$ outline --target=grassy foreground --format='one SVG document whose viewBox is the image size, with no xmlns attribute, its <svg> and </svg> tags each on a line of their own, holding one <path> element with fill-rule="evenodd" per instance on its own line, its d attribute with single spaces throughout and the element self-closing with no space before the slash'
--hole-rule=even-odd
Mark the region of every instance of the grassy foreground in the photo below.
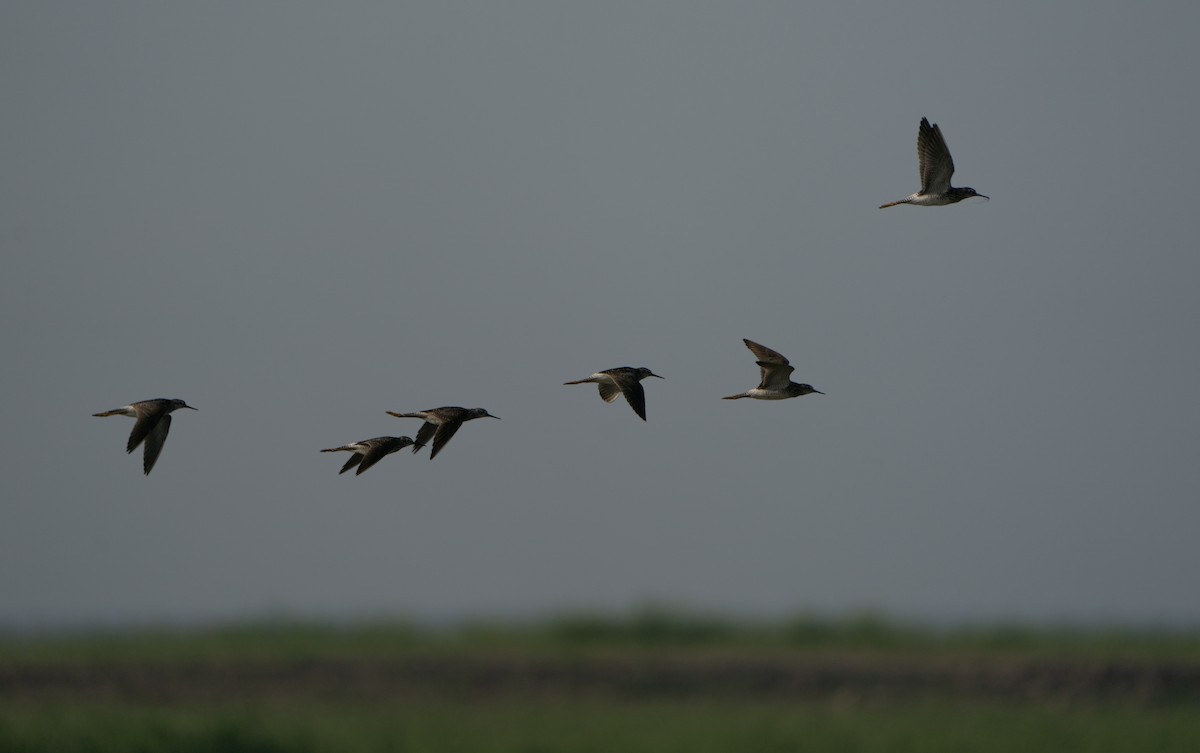
<svg viewBox="0 0 1200 753">
<path fill-rule="evenodd" d="M 625 619 L 569 618 L 527 625 L 477 625 L 437 631 L 394 623 L 331 626 L 271 622 L 185 631 L 149 630 L 49 635 L 0 635 L 0 751 L 225 751 L 473 751 L 505 753 L 544 751 L 666 752 L 747 751 L 1194 751 L 1200 736 L 1200 634 L 1193 632 L 1038 630 L 1015 628 L 932 631 L 893 625 L 877 619 L 798 620 L 770 625 L 746 625 L 646 611 Z"/>
<path fill-rule="evenodd" d="M 155 751 L 233 753 L 248 751 L 475 751 L 479 753 L 515 753 L 519 751 L 701 753 L 724 751 L 866 751 L 961 752 L 1061 751 L 1189 753 L 1195 750 L 1200 730 L 1196 709 L 1080 709 L 1018 708 L 953 703 L 900 704 L 879 708 L 846 709 L 800 704 L 777 704 L 653 702 L 631 705 L 614 702 L 538 702 L 508 700 L 481 704 L 420 703 L 362 708 L 337 705 L 258 706 L 251 708 L 130 708 L 123 706 L 54 706 L 0 711 L 0 749 L 7 751 L 78 751 L 135 753 Z"/>
</svg>

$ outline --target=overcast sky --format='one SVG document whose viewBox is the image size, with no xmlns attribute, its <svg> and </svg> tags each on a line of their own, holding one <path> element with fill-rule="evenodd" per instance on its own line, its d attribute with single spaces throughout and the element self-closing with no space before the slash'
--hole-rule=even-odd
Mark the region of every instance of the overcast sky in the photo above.
<svg viewBox="0 0 1200 753">
<path fill-rule="evenodd" d="M 754 617 L 870 609 L 921 620 L 1200 622 L 1200 398 L 1197 99 L 1199 5 L 1067 3 L 453 3 L 26 3 L 0 7 L 0 206 L 1 422 L 0 625 L 221 619 L 254 615 L 463 617 L 626 609 L 650 602 Z M 468 422 L 436 460 L 398 453 L 356 478 L 319 449 L 381 434 L 415 435 L 420 422 L 385 415 L 444 405 L 481 406 L 503 419 Z M 953 181 L 993 197 L 941 208 L 876 208 L 918 189 L 915 135 L 922 115 L 941 126 L 958 167 Z M 187 399 L 152 475 L 123 450 L 133 421 L 89 415 L 153 396 Z M 758 383 L 745 336 L 782 352 L 822 394 L 781 402 L 719 400 Z M 649 422 L 567 380 L 619 365 L 648 366 L 666 379 L 645 381 Z"/>
</svg>

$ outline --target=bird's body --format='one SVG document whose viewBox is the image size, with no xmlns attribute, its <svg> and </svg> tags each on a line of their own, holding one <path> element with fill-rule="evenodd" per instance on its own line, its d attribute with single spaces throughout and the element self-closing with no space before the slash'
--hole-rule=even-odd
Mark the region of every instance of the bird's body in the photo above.
<svg viewBox="0 0 1200 753">
<path fill-rule="evenodd" d="M 931 125 L 925 117 L 920 122 L 917 144 L 921 185 L 921 190 L 903 199 L 883 204 L 880 209 L 903 204 L 922 206 L 941 206 L 956 203 L 965 199 L 977 196 L 987 199 L 990 197 L 979 194 L 972 188 L 951 186 L 950 181 L 955 169 L 954 163 L 938 124 Z"/>
<path fill-rule="evenodd" d="M 183 400 L 158 398 L 136 402 L 113 410 L 92 414 L 96 417 L 105 417 L 117 415 L 133 417 L 136 421 L 128 440 L 126 451 L 131 454 L 140 444 L 145 443 L 143 462 L 144 474 L 148 475 L 154 466 L 161 452 L 172 421 L 170 413 L 181 408 L 196 409 L 186 404 Z"/>
<path fill-rule="evenodd" d="M 790 378 L 794 369 L 783 355 L 748 339 L 744 339 L 745 346 L 755 355 L 757 364 L 760 368 L 760 383 L 756 388 L 722 398 L 730 400 L 745 398 L 764 400 L 779 400 L 802 396 L 812 393 L 825 394 L 808 384 L 792 382 Z"/>
<path fill-rule="evenodd" d="M 383 458 L 413 444 L 413 440 L 406 436 L 395 437 L 391 436 L 382 436 L 351 443 L 338 447 L 324 449 L 320 452 L 332 452 L 347 451 L 353 453 L 338 473 L 341 474 L 353 468 L 357 468 L 356 475 L 360 475 Z"/>
<path fill-rule="evenodd" d="M 483 417 L 499 418 L 488 413 L 485 409 L 477 408 L 468 409 L 462 407 L 447 406 L 438 408 L 406 413 L 387 411 L 390 416 L 405 418 L 420 418 L 426 422 L 419 429 L 413 445 L 414 454 L 432 438 L 433 442 L 430 459 L 433 459 L 455 434 L 464 422 Z"/>
<path fill-rule="evenodd" d="M 636 414 L 645 421 L 646 417 L 645 396 L 640 381 L 648 377 L 664 378 L 643 367 L 618 367 L 597 372 L 584 379 L 565 382 L 564 385 L 571 385 L 589 383 L 597 383 L 600 396 L 604 401 L 610 403 L 614 401 L 618 395 L 623 395 Z"/>
</svg>

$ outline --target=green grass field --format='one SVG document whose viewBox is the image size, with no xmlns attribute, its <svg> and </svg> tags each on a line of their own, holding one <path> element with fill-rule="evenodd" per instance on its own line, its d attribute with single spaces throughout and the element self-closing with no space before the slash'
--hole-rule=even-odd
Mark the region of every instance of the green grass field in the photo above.
<svg viewBox="0 0 1200 753">
<path fill-rule="evenodd" d="M 756 626 L 650 611 L 621 619 L 575 617 L 523 625 L 479 624 L 438 631 L 391 622 L 337 626 L 279 622 L 185 630 L 149 630 L 54 634 L 0 634 L 0 751 L 224 751 L 496 751 L 688 751 L 1195 751 L 1200 743 L 1200 634 L 1194 631 L 1044 630 L 1008 627 L 938 631 L 901 626 L 872 618 L 790 621 Z"/>
</svg>

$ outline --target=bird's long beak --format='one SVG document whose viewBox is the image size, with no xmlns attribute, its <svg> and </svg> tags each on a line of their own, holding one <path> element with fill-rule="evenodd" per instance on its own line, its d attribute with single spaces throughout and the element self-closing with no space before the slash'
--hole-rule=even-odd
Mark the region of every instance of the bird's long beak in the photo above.
<svg viewBox="0 0 1200 753">
<path fill-rule="evenodd" d="M 198 410 L 198 409 L 192 406 L 184 404 L 186 405 L 184 407 L 194 410 Z"/>
<path fill-rule="evenodd" d="M 824 395 L 827 393 L 821 392 L 823 391 L 815 390 L 814 388 L 813 392 L 817 394 L 821 394 Z"/>
<path fill-rule="evenodd" d="M 651 376 L 656 377 L 661 379 L 665 379 L 665 377 L 652 373 L 650 373 L 649 376 Z"/>
<path fill-rule="evenodd" d="M 500 420 L 500 417 L 489 414 L 488 413 L 488 417 L 490 417 Z"/>
<path fill-rule="evenodd" d="M 986 199 L 984 200 L 990 200 L 990 197 L 985 195 L 977 194 L 977 196 L 984 198 Z"/>
</svg>

